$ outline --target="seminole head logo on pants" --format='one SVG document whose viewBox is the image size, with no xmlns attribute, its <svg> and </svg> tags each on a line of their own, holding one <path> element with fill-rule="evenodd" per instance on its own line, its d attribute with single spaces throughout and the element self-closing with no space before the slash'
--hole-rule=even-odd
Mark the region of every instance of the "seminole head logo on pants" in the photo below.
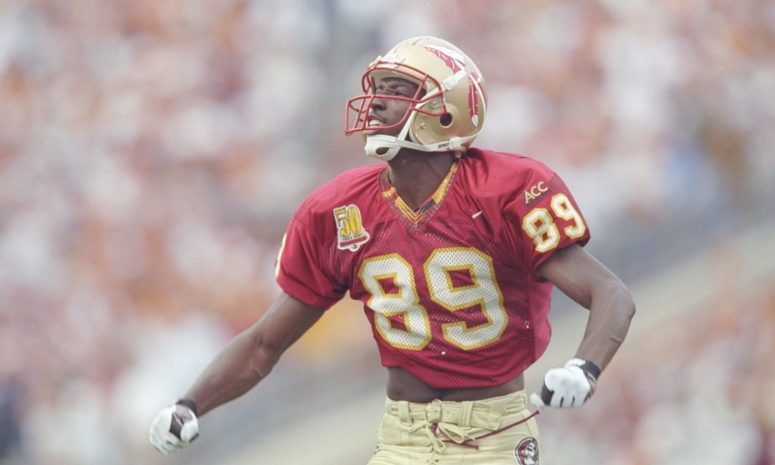
<svg viewBox="0 0 775 465">
<path fill-rule="evenodd" d="M 539 453 L 537 440 L 532 437 L 526 437 L 518 443 L 514 450 L 515 458 L 518 465 L 539 465 Z"/>
</svg>

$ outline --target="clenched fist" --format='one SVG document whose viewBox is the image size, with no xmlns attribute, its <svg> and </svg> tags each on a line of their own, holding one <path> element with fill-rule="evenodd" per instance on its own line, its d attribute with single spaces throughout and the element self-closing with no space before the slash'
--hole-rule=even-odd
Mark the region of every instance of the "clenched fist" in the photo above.
<svg viewBox="0 0 775 465">
<path fill-rule="evenodd" d="M 591 362 L 575 358 L 570 360 L 562 367 L 548 370 L 544 378 L 541 394 L 532 393 L 530 399 L 532 404 L 537 408 L 548 406 L 556 408 L 579 408 L 590 398 L 594 391 L 601 371 L 599 367 Z"/>
<path fill-rule="evenodd" d="M 163 454 L 168 455 L 186 446 L 191 442 L 198 437 L 198 422 L 195 410 L 192 403 L 183 403 L 179 402 L 163 409 L 159 412 L 153 421 L 149 433 L 149 439 L 152 445 Z"/>
</svg>

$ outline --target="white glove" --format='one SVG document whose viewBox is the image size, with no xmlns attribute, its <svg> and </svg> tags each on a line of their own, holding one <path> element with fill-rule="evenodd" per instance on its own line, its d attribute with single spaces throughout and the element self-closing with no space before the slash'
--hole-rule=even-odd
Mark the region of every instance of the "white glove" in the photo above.
<svg viewBox="0 0 775 465">
<path fill-rule="evenodd" d="M 531 393 L 530 402 L 538 409 L 548 406 L 556 408 L 579 408 L 590 398 L 594 391 L 601 371 L 599 367 L 593 363 L 576 358 L 570 360 L 562 367 L 548 370 L 544 378 L 541 394 Z"/>
<path fill-rule="evenodd" d="M 179 403 L 177 403 L 161 410 L 154 419 L 150 428 L 149 435 L 149 439 L 152 445 L 163 454 L 168 455 L 181 449 L 198 437 L 198 421 L 195 413 L 189 406 Z"/>
</svg>

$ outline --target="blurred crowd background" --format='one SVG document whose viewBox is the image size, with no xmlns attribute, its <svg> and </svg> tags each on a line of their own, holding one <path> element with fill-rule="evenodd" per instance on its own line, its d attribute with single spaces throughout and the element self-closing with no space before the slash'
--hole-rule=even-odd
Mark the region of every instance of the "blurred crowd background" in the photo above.
<svg viewBox="0 0 775 465">
<path fill-rule="evenodd" d="M 456 43 L 478 63 L 487 81 L 489 112 L 478 146 L 528 155 L 546 162 L 566 180 L 590 222 L 593 252 L 633 286 L 694 254 L 716 255 L 775 213 L 775 3 L 767 0 L 578 1 L 244 0 L 0 0 L 0 465 L 117 465 L 164 462 L 145 441 L 154 412 L 184 392 L 200 369 L 228 339 L 255 320 L 277 292 L 272 266 L 286 222 L 309 190 L 346 168 L 366 163 L 360 139 L 343 137 L 344 100 L 356 93 L 364 66 L 399 40 L 413 35 L 434 34 Z M 613 365 L 604 397 L 586 413 L 573 413 L 574 422 L 550 415 L 543 424 L 547 438 L 568 438 L 555 463 L 771 465 L 774 451 L 775 275 L 766 274 L 751 293 L 737 285 L 735 260 L 716 260 L 704 270 L 716 276 L 715 295 L 699 307 L 694 304 L 639 352 Z M 382 380 L 367 325 L 357 306 L 343 302 L 283 360 L 262 394 L 241 400 L 239 412 L 206 433 L 224 445 L 219 463 L 275 424 L 294 421 L 287 404 L 303 405 L 307 412 L 381 385 Z M 775 258 L 774 236 L 743 249 Z M 192 454 L 176 463 L 202 463 Z"/>
</svg>

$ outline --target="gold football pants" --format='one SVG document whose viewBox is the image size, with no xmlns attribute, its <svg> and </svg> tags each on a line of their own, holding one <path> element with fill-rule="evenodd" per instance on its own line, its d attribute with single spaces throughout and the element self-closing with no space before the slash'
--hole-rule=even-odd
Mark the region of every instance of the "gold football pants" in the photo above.
<svg viewBox="0 0 775 465">
<path fill-rule="evenodd" d="M 367 465 L 538 465 L 538 428 L 532 412 L 527 409 L 527 397 L 523 390 L 508 395 L 477 401 L 445 401 L 437 400 L 427 403 L 417 403 L 387 400 L 385 413 L 379 429 L 377 450 Z"/>
</svg>

